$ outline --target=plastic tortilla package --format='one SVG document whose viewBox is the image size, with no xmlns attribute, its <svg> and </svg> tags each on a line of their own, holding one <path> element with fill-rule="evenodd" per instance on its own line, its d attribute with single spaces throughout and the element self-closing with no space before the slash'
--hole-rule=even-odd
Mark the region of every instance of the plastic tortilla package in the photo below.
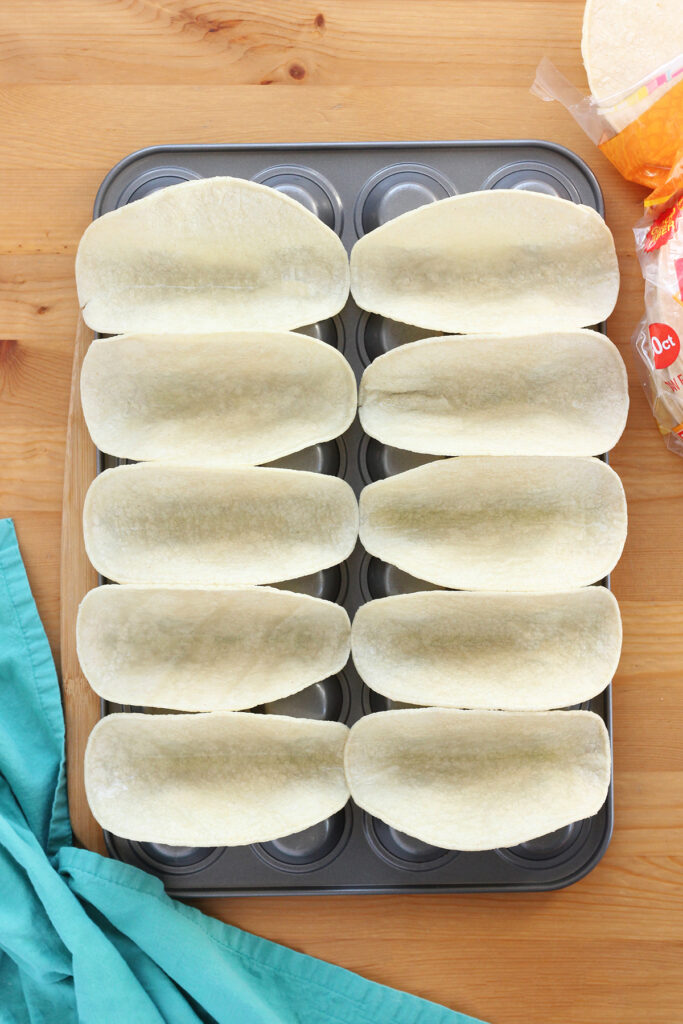
<svg viewBox="0 0 683 1024">
<path fill-rule="evenodd" d="M 683 456 L 683 360 L 681 356 L 681 340 L 683 328 L 683 150 L 668 182 L 646 201 L 646 213 L 634 230 L 637 252 L 645 282 L 645 313 L 632 338 L 638 368 L 645 391 L 660 431 L 666 440 L 667 448 Z"/>
<path fill-rule="evenodd" d="M 531 91 L 542 99 L 560 101 L 623 177 L 653 190 L 644 201 L 645 215 L 634 228 L 636 249 L 645 282 L 645 313 L 631 338 L 638 370 L 659 428 L 669 449 L 683 456 L 683 362 L 680 351 L 683 328 L 683 60 L 683 23 L 678 0 L 647 0 L 627 7 L 616 0 L 588 0 L 584 15 L 581 50 L 592 95 L 584 96 L 545 57 L 541 62 Z"/>
</svg>

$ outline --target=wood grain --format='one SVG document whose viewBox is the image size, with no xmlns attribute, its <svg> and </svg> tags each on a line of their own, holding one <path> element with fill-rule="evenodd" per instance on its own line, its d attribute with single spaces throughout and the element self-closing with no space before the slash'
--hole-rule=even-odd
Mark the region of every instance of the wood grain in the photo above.
<svg viewBox="0 0 683 1024">
<path fill-rule="evenodd" d="M 545 53 L 580 87 L 585 84 L 579 56 L 582 0 L 324 0 L 254 0 L 231 4 L 213 0 L 27 0 L 0 4 L 0 514 L 14 516 L 30 581 L 56 657 L 59 653 L 59 572 L 62 481 L 77 308 L 72 265 L 78 238 L 90 219 L 95 192 L 107 169 L 132 150 L 155 143 L 537 137 L 559 142 L 579 153 L 599 177 L 619 255 L 623 288 L 608 330 L 625 357 L 632 387 L 628 430 L 610 460 L 624 481 L 629 503 L 630 537 L 612 582 L 624 614 L 625 644 L 615 689 L 616 830 L 606 857 L 586 879 L 563 892 L 535 895 L 342 897 L 214 900 L 196 901 L 204 910 L 232 923 L 498 1024 L 672 1024 L 682 1018 L 683 890 L 683 680 L 683 572 L 683 462 L 663 448 L 635 374 L 628 341 L 642 310 L 642 286 L 630 231 L 640 214 L 643 190 L 622 180 L 559 105 L 542 103 L 528 92 L 537 63 Z M 71 754 L 82 744 L 96 707 L 65 650 L 67 730 Z M 83 798 L 79 769 L 70 764 L 70 801 L 77 836 L 97 849 L 101 840 Z"/>
<path fill-rule="evenodd" d="M 138 86 L 148 83 L 176 85 L 179 77 L 178 60 L 183 62 L 183 81 L 194 84 L 268 85 L 281 84 L 297 87 L 359 81 L 364 84 L 456 86 L 481 77 L 504 89 L 521 67 L 529 78 L 536 69 L 538 40 L 552 48 L 556 62 L 574 74 L 578 84 L 583 84 L 579 55 L 582 5 L 568 0 L 542 4 L 528 0 L 473 3 L 466 0 L 443 0 L 413 5 L 394 0 L 327 0 L 323 3 L 294 0 L 260 0 L 228 5 L 219 2 L 189 3 L 184 0 L 126 0 L 93 4 L 85 0 L 60 0 L 59 5 L 40 0 L 22 0 L 23 33 L 19 40 L 10 25 L 0 37 L 6 55 L 1 80 L 13 82 L 64 81 L 91 84 L 127 82 Z M 492 26 L 499 26 L 506 45 L 491 47 Z M 546 7 L 544 24 L 539 26 L 539 7 Z M 55 37 L 63 43 L 55 47 Z"/>
</svg>

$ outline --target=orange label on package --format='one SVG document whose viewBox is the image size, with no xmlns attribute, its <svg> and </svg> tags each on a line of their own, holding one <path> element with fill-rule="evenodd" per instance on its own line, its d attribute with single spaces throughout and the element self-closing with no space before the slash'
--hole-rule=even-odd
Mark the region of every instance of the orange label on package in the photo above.
<svg viewBox="0 0 683 1024">
<path fill-rule="evenodd" d="M 651 323 L 648 328 L 653 352 L 654 365 L 656 369 L 664 369 L 673 363 L 680 354 L 680 340 L 676 331 L 669 325 L 662 323 Z"/>
<path fill-rule="evenodd" d="M 676 228 L 678 219 L 683 208 L 683 196 L 662 212 L 652 224 L 647 233 L 644 244 L 644 252 L 650 252 L 659 248 L 671 238 Z"/>
</svg>

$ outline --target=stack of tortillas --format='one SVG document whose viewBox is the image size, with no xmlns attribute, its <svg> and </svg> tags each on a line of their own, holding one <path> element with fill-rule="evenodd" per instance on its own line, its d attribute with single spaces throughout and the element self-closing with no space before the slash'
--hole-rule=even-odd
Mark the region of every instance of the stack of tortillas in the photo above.
<svg viewBox="0 0 683 1024">
<path fill-rule="evenodd" d="M 169 844 L 232 845 L 266 841 L 304 829 L 338 811 L 349 799 L 342 758 L 348 728 L 340 723 L 234 712 L 283 698 L 340 670 L 349 657 L 351 624 L 343 607 L 313 597 L 264 586 L 317 572 L 344 560 L 357 542 L 358 508 L 352 489 L 337 477 L 260 465 L 342 434 L 356 415 L 356 382 L 350 367 L 335 348 L 293 330 L 334 315 L 347 300 L 349 282 L 348 259 L 338 236 L 296 202 L 269 188 L 238 179 L 218 178 L 181 184 L 101 217 L 86 230 L 77 253 L 77 285 L 84 318 L 93 329 L 117 336 L 93 342 L 84 361 L 81 384 L 83 410 L 95 444 L 111 456 L 140 463 L 106 470 L 91 485 L 84 507 L 84 538 L 89 558 L 104 577 L 121 585 L 101 586 L 87 595 L 79 610 L 76 639 L 83 671 L 98 694 L 118 704 L 201 712 L 192 716 L 115 714 L 102 719 L 89 740 L 84 769 L 88 799 L 99 824 L 122 837 Z"/>
<path fill-rule="evenodd" d="M 587 0 L 584 11 L 581 50 L 591 95 L 589 122 L 597 115 L 597 120 L 590 132 L 608 157 L 626 177 L 652 187 L 656 183 L 644 170 L 669 167 L 680 142 L 675 129 L 677 102 L 670 93 L 680 87 L 683 64 L 683 21 L 680 0 Z"/>
<path fill-rule="evenodd" d="M 680 0 L 639 0 L 635 3 L 618 0 L 587 0 L 584 12 L 581 49 L 591 94 L 596 101 L 607 106 L 683 53 L 683 23 Z"/>
<path fill-rule="evenodd" d="M 624 428 L 628 405 L 625 367 L 613 343 L 589 328 L 610 315 L 618 292 L 618 270 L 612 235 L 599 215 L 586 207 L 524 191 L 494 191 L 458 196 L 403 215 L 361 239 L 351 253 L 351 289 L 361 308 L 446 335 L 406 344 L 378 358 L 364 371 L 358 408 L 364 430 L 383 444 L 444 458 L 367 486 L 360 498 L 360 538 L 369 553 L 417 578 L 447 589 L 410 593 L 371 601 L 358 611 L 352 629 L 353 659 L 366 684 L 392 701 L 428 707 L 375 714 L 353 726 L 346 750 L 346 773 L 355 802 L 393 827 L 439 847 L 474 850 L 517 844 L 598 812 L 605 800 L 610 778 L 610 745 L 604 722 L 589 710 L 556 710 L 587 702 L 608 685 L 620 657 L 621 627 L 618 605 L 607 589 L 592 586 L 612 571 L 627 535 L 625 499 L 619 478 L 598 456 L 615 444 Z"/>
</svg>

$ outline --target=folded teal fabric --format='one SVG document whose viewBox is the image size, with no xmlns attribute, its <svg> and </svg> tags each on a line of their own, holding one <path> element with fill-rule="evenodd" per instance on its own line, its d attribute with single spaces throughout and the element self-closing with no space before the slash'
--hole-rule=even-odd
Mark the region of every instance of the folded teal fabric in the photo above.
<svg viewBox="0 0 683 1024">
<path fill-rule="evenodd" d="M 58 683 L 49 647 L 29 588 L 11 520 L 0 520 L 0 1021 L 4 1024 L 113 1024 L 208 1024 L 453 1024 L 478 1024 L 474 1019 L 416 997 L 373 983 L 345 970 L 233 928 L 169 898 L 159 880 L 134 867 L 73 847 L 65 785 L 64 730 Z"/>
</svg>

